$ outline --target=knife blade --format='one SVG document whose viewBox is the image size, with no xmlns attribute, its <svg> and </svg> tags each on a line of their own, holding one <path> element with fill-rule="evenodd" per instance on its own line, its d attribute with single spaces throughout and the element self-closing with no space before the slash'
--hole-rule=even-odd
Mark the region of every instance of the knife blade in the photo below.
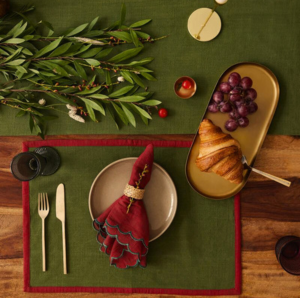
<svg viewBox="0 0 300 300">
<path fill-rule="evenodd" d="M 65 189 L 63 184 L 62 183 L 58 185 L 56 192 L 56 216 L 62 223 L 62 234 L 63 254 L 63 268 L 64 274 L 67 274 L 67 268 L 66 249 L 66 242 L 65 223 Z"/>
</svg>

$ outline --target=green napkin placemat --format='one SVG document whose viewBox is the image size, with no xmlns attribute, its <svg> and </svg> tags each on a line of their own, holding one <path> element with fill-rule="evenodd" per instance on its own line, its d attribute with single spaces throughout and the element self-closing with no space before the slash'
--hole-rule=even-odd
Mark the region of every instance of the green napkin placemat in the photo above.
<svg viewBox="0 0 300 300">
<path fill-rule="evenodd" d="M 39 177 L 30 182 L 23 182 L 24 230 L 24 275 L 25 291 L 32 292 L 105 292 L 198 295 L 218 295 L 239 294 L 241 285 L 240 240 L 240 222 L 239 197 L 218 201 L 210 200 L 202 197 L 192 190 L 185 177 L 185 160 L 191 143 L 178 141 L 106 140 L 50 140 L 23 143 L 23 150 L 43 146 L 53 146 L 58 150 L 62 161 L 61 167 L 56 174 L 46 177 Z M 119 159 L 127 157 L 138 157 L 149 142 L 155 146 L 154 153 L 155 162 L 162 166 L 170 175 L 174 182 L 178 195 L 178 209 L 174 220 L 169 229 L 158 239 L 150 243 L 146 269 L 139 268 L 120 270 L 110 266 L 108 256 L 100 252 L 88 207 L 88 197 L 90 188 L 97 174 L 107 165 Z M 59 183 L 64 183 L 66 191 L 66 216 L 68 275 L 63 275 L 61 223 L 56 217 L 55 208 L 55 192 Z M 42 273 L 41 220 L 37 212 L 38 192 L 48 192 L 50 204 L 50 212 L 46 220 L 46 237 L 47 271 Z"/>
<path fill-rule="evenodd" d="M 28 15 L 37 22 L 43 19 L 49 21 L 58 33 L 89 21 L 99 15 L 101 27 L 108 25 L 119 19 L 122 2 L 126 2 L 128 24 L 135 21 L 150 18 L 154 20 L 146 27 L 148 32 L 154 36 L 170 35 L 167 38 L 152 45 L 146 45 L 140 57 L 154 56 L 155 60 L 149 65 L 154 71 L 159 81 L 151 83 L 151 90 L 155 92 L 154 98 L 163 101 L 163 106 L 168 109 L 169 115 L 167 119 L 161 119 L 154 112 L 153 120 L 148 127 L 138 120 L 137 129 L 130 126 L 123 126 L 119 132 L 110 117 L 99 117 L 101 123 L 94 123 L 89 121 L 85 124 L 79 123 L 64 115 L 60 115 L 59 119 L 51 122 L 47 133 L 52 135 L 69 134 L 90 134 L 109 133 L 134 134 L 145 133 L 169 134 L 173 133 L 182 134 L 194 133 L 197 129 L 213 90 L 221 74 L 229 67 L 234 64 L 247 61 L 260 63 L 271 69 L 278 78 L 281 90 L 279 104 L 269 131 L 272 134 L 299 135 L 300 103 L 297 90 L 300 65 L 299 55 L 300 41 L 300 20 L 299 16 L 300 6 L 300 0 L 232 0 L 217 9 L 222 21 L 222 29 L 219 36 L 212 41 L 204 43 L 198 42 L 191 37 L 187 29 L 187 22 L 190 15 L 193 11 L 201 7 L 213 7 L 214 0 L 175 0 L 169 1 L 153 0 L 149 1 L 143 0 L 87 0 L 83 1 L 65 0 L 11 0 L 12 6 L 21 6 L 28 2 L 36 5 L 36 11 Z M 16 110 L 1 106 L 0 114 L 1 118 L 0 135 L 30 135 L 27 117 L 15 118 Z M 177 97 L 172 88 L 177 78 L 185 75 L 193 77 L 197 81 L 198 90 L 194 97 L 188 100 L 183 100 Z"/>
</svg>

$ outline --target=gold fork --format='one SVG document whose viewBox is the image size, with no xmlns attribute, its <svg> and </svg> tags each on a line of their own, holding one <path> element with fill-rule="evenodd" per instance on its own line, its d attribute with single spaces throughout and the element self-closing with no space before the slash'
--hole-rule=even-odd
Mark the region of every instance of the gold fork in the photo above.
<svg viewBox="0 0 300 300">
<path fill-rule="evenodd" d="M 42 220 L 42 245 L 43 265 L 43 270 L 45 273 L 46 269 L 46 259 L 45 240 L 45 218 L 48 216 L 50 208 L 49 205 L 48 197 L 47 193 L 39 193 L 38 196 L 38 213 Z"/>
</svg>

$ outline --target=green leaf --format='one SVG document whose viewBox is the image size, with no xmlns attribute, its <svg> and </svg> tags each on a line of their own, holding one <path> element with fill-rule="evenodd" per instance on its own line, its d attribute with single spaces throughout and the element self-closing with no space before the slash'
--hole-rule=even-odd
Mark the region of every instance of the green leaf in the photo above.
<svg viewBox="0 0 300 300">
<path fill-rule="evenodd" d="M 37 52 L 33 57 L 36 58 L 40 57 L 53 50 L 57 48 L 60 43 L 62 39 L 63 38 L 59 38 L 57 39 Z"/>
<path fill-rule="evenodd" d="M 157 79 L 155 77 L 148 73 L 144 72 L 142 72 L 141 75 L 145 78 L 150 81 L 157 81 Z"/>
<path fill-rule="evenodd" d="M 19 44 L 24 42 L 26 40 L 19 38 L 12 38 L 6 41 L 5 42 L 5 43 L 10 44 Z"/>
<path fill-rule="evenodd" d="M 140 115 L 141 118 L 143 122 L 147 125 L 148 125 L 149 121 L 150 120 L 142 115 Z"/>
<path fill-rule="evenodd" d="M 121 13 L 120 24 L 121 25 L 123 25 L 126 17 L 126 6 L 124 2 L 122 5 Z"/>
<path fill-rule="evenodd" d="M 8 56 L 9 54 L 9 53 L 0 48 L 0 54 Z"/>
<path fill-rule="evenodd" d="M 124 51 L 120 53 L 108 60 L 110 62 L 118 63 L 119 62 L 126 60 L 135 56 L 143 49 L 143 47 L 139 47 L 137 48 L 129 49 Z"/>
<path fill-rule="evenodd" d="M 27 114 L 27 112 L 23 110 L 21 110 L 14 116 L 17 117 L 21 117 Z"/>
<path fill-rule="evenodd" d="M 85 71 L 84 68 L 77 62 L 75 61 L 73 62 L 77 72 L 78 72 L 78 74 L 82 79 L 87 80 L 87 76 Z"/>
<path fill-rule="evenodd" d="M 96 79 L 96 75 L 94 75 L 90 81 L 89 80 L 88 85 L 90 85 L 94 84 L 94 83 Z"/>
<path fill-rule="evenodd" d="M 105 115 L 105 111 L 101 103 L 100 103 L 96 100 L 87 99 L 87 98 L 80 97 L 81 100 L 87 105 L 88 105 L 95 110 L 99 111 L 101 114 Z"/>
<path fill-rule="evenodd" d="M 13 59 L 19 55 L 19 53 L 21 53 L 23 49 L 21 46 L 20 48 L 19 48 L 15 51 L 10 56 L 6 58 L 5 63 L 6 63 Z"/>
<path fill-rule="evenodd" d="M 143 105 L 152 106 L 156 106 L 161 104 L 163 102 L 156 100 L 148 100 L 142 103 Z"/>
<path fill-rule="evenodd" d="M 69 37 L 73 36 L 83 31 L 89 24 L 87 23 L 82 25 L 81 25 L 77 27 L 67 34 L 66 36 Z"/>
<path fill-rule="evenodd" d="M 33 55 L 33 54 L 29 49 L 25 48 L 22 49 L 22 53 L 24 53 L 26 55 Z"/>
<path fill-rule="evenodd" d="M 129 123 L 134 127 L 136 127 L 136 121 L 134 116 L 130 110 L 129 111 L 128 107 L 121 103 L 120 103 L 123 110 L 128 119 Z"/>
<path fill-rule="evenodd" d="M 64 68 L 69 75 L 78 76 L 78 75 L 75 69 L 72 67 L 68 65 L 65 65 Z"/>
<path fill-rule="evenodd" d="M 111 53 L 112 49 L 113 48 L 108 48 L 104 50 L 103 50 L 96 55 L 95 58 L 97 59 L 101 59 L 105 57 Z"/>
<path fill-rule="evenodd" d="M 136 32 L 138 36 L 144 39 L 147 39 L 151 36 L 149 34 L 139 31 Z"/>
<path fill-rule="evenodd" d="M 48 22 L 46 21 L 41 21 L 49 30 L 47 37 L 48 35 L 48 37 L 52 36 L 52 35 L 54 32 L 53 26 Z"/>
<path fill-rule="evenodd" d="M 137 27 L 141 27 L 145 25 L 151 21 L 151 19 L 144 19 L 146 20 L 142 20 L 134 23 L 129 26 L 132 28 Z"/>
<path fill-rule="evenodd" d="M 138 113 L 148 119 L 152 119 L 152 118 L 145 110 L 140 107 L 136 105 L 132 104 L 131 106 L 135 108 L 138 112 Z"/>
<path fill-rule="evenodd" d="M 102 35 L 104 32 L 103 30 L 92 30 L 92 31 L 85 33 L 84 32 L 84 37 L 90 38 L 94 37 L 98 37 Z"/>
<path fill-rule="evenodd" d="M 47 93 L 47 95 L 51 96 L 53 98 L 58 100 L 63 103 L 74 105 L 74 102 L 71 100 L 59 94 L 53 93 Z"/>
<path fill-rule="evenodd" d="M 12 66 L 15 66 L 20 65 L 26 60 L 24 59 L 16 59 L 18 60 L 11 61 L 5 64 Z"/>
<path fill-rule="evenodd" d="M 14 26 L 7 34 L 7 37 L 12 36 L 13 36 L 16 31 L 22 26 L 23 22 L 23 20 L 22 20 Z"/>
<path fill-rule="evenodd" d="M 131 89 L 135 86 L 131 85 L 133 86 L 126 86 L 110 94 L 109 95 L 110 98 L 116 98 L 125 94 L 131 90 L 133 90 Z"/>
<path fill-rule="evenodd" d="M 72 42 L 67 42 L 69 43 L 66 43 L 62 45 L 57 48 L 51 53 L 47 56 L 50 57 L 55 57 L 63 54 L 67 52 L 72 45 Z"/>
<path fill-rule="evenodd" d="M 130 72 L 125 71 L 121 71 L 120 73 L 124 78 L 124 79 L 132 84 L 134 84 L 134 82 L 130 76 L 129 74 Z"/>
<path fill-rule="evenodd" d="M 139 76 L 134 73 L 130 73 L 130 75 L 135 82 L 140 86 L 143 88 L 145 88 L 145 86 L 141 79 L 140 80 Z"/>
<path fill-rule="evenodd" d="M 153 71 L 149 69 L 142 66 L 135 66 L 135 70 L 139 72 L 140 73 L 146 73 L 144 72 L 149 73 L 153 72 Z"/>
<path fill-rule="evenodd" d="M 84 58 L 91 58 L 98 54 L 102 49 L 101 47 L 96 47 L 98 48 L 94 48 L 87 50 L 89 51 L 86 51 L 80 55 L 79 56 L 79 57 Z"/>
<path fill-rule="evenodd" d="M 120 118 L 122 122 L 126 125 L 130 124 L 129 123 L 129 121 L 125 113 L 118 105 L 113 102 L 111 102 L 112 105 Z"/>
<path fill-rule="evenodd" d="M 95 87 L 91 89 L 90 90 L 86 89 L 82 91 L 77 93 L 77 95 L 85 95 L 92 94 L 98 91 L 101 87 L 102 86 L 97 86 L 99 87 Z"/>
<path fill-rule="evenodd" d="M 36 74 L 39 74 L 39 71 L 34 69 L 29 69 L 30 71 Z"/>
<path fill-rule="evenodd" d="M 99 66 L 100 64 L 100 62 L 98 60 L 94 59 L 86 59 L 84 60 L 92 66 Z"/>
<path fill-rule="evenodd" d="M 44 62 L 39 62 L 40 65 L 45 65 L 51 69 L 54 73 L 59 74 L 59 75 L 68 77 L 69 75 L 69 74 L 63 67 L 58 64 L 52 62 L 42 61 Z"/>
<path fill-rule="evenodd" d="M 110 72 L 106 71 L 106 83 L 109 87 L 108 89 L 108 93 L 111 93 L 113 89 L 113 86 L 111 85 L 112 83 Z"/>
<path fill-rule="evenodd" d="M 141 96 L 136 96 L 132 95 L 134 96 L 127 96 L 118 98 L 119 101 L 122 102 L 138 102 L 144 100 L 145 98 Z"/>
<path fill-rule="evenodd" d="M 140 47 L 139 46 L 143 47 L 143 46 L 139 40 L 137 35 L 135 31 L 134 30 L 130 30 L 130 34 L 133 42 L 136 47 Z"/>
<path fill-rule="evenodd" d="M 17 70 L 22 73 L 28 73 L 28 72 L 25 68 L 21 66 L 17 66 Z"/>
<path fill-rule="evenodd" d="M 90 32 L 96 24 L 98 21 L 99 17 L 97 17 L 91 21 L 88 27 L 87 31 Z"/>
<path fill-rule="evenodd" d="M 149 58 L 145 58 L 139 61 L 133 61 L 127 64 L 118 64 L 118 66 L 139 66 L 147 64 L 151 62 L 151 60 L 152 62 L 154 58 L 150 57 Z"/>
<path fill-rule="evenodd" d="M 112 36 L 118 39 L 123 40 L 129 43 L 133 42 L 132 41 L 131 35 L 127 32 L 121 31 L 117 32 L 119 31 L 113 31 L 115 32 L 110 31 L 112 32 L 108 32 L 107 35 Z"/>
<path fill-rule="evenodd" d="M 92 45 L 90 44 L 86 45 L 83 45 L 77 53 L 75 54 L 76 56 L 79 55 L 79 54 L 84 52 L 88 50 Z"/>
<path fill-rule="evenodd" d="M 27 26 L 27 21 L 23 26 L 19 28 L 14 32 L 13 37 L 15 38 L 22 34 L 26 28 Z"/>
<path fill-rule="evenodd" d="M 90 95 L 89 98 L 100 99 L 101 100 L 109 98 L 107 95 L 101 94 L 92 94 L 94 95 Z"/>
<path fill-rule="evenodd" d="M 86 104 L 87 111 L 89 115 L 89 116 L 94 122 L 98 122 L 95 115 L 93 108 L 88 104 L 86 102 L 85 106 Z"/>
</svg>

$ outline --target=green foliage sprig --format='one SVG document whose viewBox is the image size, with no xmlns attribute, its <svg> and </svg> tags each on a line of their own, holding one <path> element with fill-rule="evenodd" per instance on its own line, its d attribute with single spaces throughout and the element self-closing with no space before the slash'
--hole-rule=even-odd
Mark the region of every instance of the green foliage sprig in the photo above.
<svg viewBox="0 0 300 300">
<path fill-rule="evenodd" d="M 143 50 L 145 44 L 151 44 L 166 37 L 154 38 L 140 29 L 149 23 L 150 19 L 138 21 L 130 25 L 125 25 L 126 8 L 123 4 L 120 19 L 108 28 L 98 29 L 98 17 L 90 22 L 68 30 L 59 36 L 54 36 L 54 30 L 51 24 L 45 21 L 34 24 L 21 13 L 22 19 L 14 26 L 4 26 L 4 34 L 0 34 L 0 70 L 7 82 L 0 84 L 0 104 L 19 110 L 16 116 L 20 117 L 28 115 L 31 133 L 34 129 L 39 136 L 44 137 L 46 122 L 57 117 L 50 112 L 57 111 L 67 114 L 65 106 L 70 105 L 83 117 L 88 116 L 93 122 L 98 122 L 99 115 L 110 115 L 119 129 L 119 122 L 136 127 L 136 115 L 140 116 L 146 125 L 151 117 L 151 108 L 156 107 L 162 102 L 152 99 L 153 94 L 147 91 L 145 80 L 154 81 L 153 71 L 146 66 L 154 59 L 150 57 L 135 60 L 131 60 Z M 48 105 L 43 105 L 37 101 L 45 96 L 54 100 Z M 129 45 L 117 52 L 113 48 L 121 48 L 125 45 Z M 41 34 L 46 28 L 48 33 L 46 36 Z"/>
</svg>

